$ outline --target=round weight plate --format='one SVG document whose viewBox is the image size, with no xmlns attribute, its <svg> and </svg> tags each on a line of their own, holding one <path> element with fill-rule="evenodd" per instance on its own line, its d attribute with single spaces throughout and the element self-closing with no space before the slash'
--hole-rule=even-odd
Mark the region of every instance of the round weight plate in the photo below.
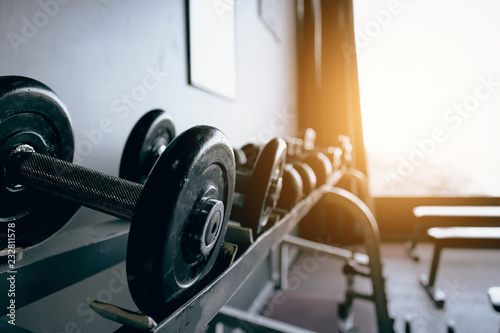
<svg viewBox="0 0 500 333">
<path fill-rule="evenodd" d="M 233 148 L 233 152 L 235 156 L 236 167 L 238 168 L 244 166 L 246 163 L 247 165 L 247 158 L 245 154 L 241 149 L 237 149 Z"/>
<path fill-rule="evenodd" d="M 326 184 L 333 171 L 332 163 L 325 154 L 319 152 L 313 153 L 315 152 L 306 154 L 303 158 L 302 162 L 306 163 L 313 169 L 316 176 L 317 181 L 316 188 Z"/>
<path fill-rule="evenodd" d="M 14 231 L 15 235 L 15 246 L 19 248 L 27 248 L 42 242 L 55 233 L 74 215 L 79 206 L 40 192 L 35 190 L 22 187 L 15 188 L 6 181 L 4 166 L 14 148 L 22 144 L 27 144 L 33 147 L 38 153 L 45 154 L 67 161 L 73 161 L 74 141 L 70 122 L 65 107 L 61 101 L 48 87 L 37 81 L 28 78 L 16 76 L 0 77 L 0 227 L 0 249 L 8 248 L 8 241 L 7 234 L 14 234 L 8 231 L 10 223 L 15 223 Z"/>
<path fill-rule="evenodd" d="M 304 196 L 306 196 L 312 192 L 316 187 L 316 185 L 317 181 L 316 176 L 312 168 L 307 164 L 301 162 L 295 161 L 292 163 L 293 167 L 297 170 L 301 177 L 303 185 L 303 192 Z"/>
<path fill-rule="evenodd" d="M 130 134 L 124 149 L 120 166 L 119 177 L 138 183 L 144 184 L 155 162 L 169 143 L 175 136 L 175 127 L 169 115 L 161 110 L 152 110 L 144 115 L 137 123 Z"/>
<path fill-rule="evenodd" d="M 251 181 L 248 187 L 248 191 L 245 195 L 244 210 L 244 218 L 241 222 L 242 226 L 251 228 L 255 236 L 259 235 L 264 231 L 269 218 L 278 201 L 282 186 L 282 180 L 286 157 L 286 144 L 284 140 L 280 138 L 275 138 L 270 141 L 262 150 L 257 159 L 254 170 L 251 177 Z"/>
<path fill-rule="evenodd" d="M 260 146 L 254 143 L 248 143 L 241 148 L 246 157 L 246 163 L 241 166 L 245 168 L 247 169 L 252 170 L 253 170 L 255 166 L 256 162 L 261 150 Z"/>
<path fill-rule="evenodd" d="M 207 275 L 214 263 L 221 247 L 229 218 L 233 198 L 235 182 L 235 163 L 232 149 L 226 137 L 217 129 L 207 126 L 196 126 L 182 133 L 171 141 L 151 171 L 137 204 L 130 230 L 127 252 L 127 274 L 129 278 L 129 288 L 133 299 L 140 310 L 156 319 L 162 319 L 192 297 L 198 290 L 200 280 Z M 202 211 L 207 212 L 205 220 L 201 219 Z M 209 207 L 200 210 L 200 206 Z"/>
<path fill-rule="evenodd" d="M 290 164 L 286 164 L 284 169 L 283 178 L 283 184 L 282 189 L 277 205 L 278 208 L 284 209 L 289 211 L 299 202 L 303 195 L 303 184 L 302 179 L 298 171 Z"/>
</svg>

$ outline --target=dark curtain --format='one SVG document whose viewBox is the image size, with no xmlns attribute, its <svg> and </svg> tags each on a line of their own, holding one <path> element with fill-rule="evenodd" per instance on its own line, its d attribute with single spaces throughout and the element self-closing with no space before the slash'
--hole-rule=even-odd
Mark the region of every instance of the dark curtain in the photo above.
<svg viewBox="0 0 500 333">
<path fill-rule="evenodd" d="M 317 146 L 339 146 L 338 137 L 341 133 L 349 136 L 354 147 L 353 162 L 352 166 L 366 173 L 366 165 L 360 108 L 357 63 L 355 48 L 353 8 L 352 0 L 298 0 L 298 26 L 299 102 L 299 128 L 311 127 L 317 131 Z"/>
</svg>

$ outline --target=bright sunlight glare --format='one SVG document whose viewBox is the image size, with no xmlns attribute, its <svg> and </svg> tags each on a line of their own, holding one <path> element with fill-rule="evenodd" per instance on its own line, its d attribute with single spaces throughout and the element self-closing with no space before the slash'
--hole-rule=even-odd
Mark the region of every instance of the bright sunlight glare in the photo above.
<svg viewBox="0 0 500 333">
<path fill-rule="evenodd" d="M 461 195 L 500 195 L 500 132 L 497 128 L 500 123 L 500 44 L 498 40 L 500 3 L 485 0 L 471 2 L 412 0 L 354 0 L 355 31 L 364 136 L 368 159 L 372 193 L 379 196 L 404 195 L 410 196 Z"/>
</svg>

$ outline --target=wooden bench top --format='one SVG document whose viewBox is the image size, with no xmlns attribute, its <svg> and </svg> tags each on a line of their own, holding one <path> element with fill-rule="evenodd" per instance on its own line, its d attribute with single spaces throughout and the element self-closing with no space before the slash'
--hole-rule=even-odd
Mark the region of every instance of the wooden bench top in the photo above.
<svg viewBox="0 0 500 333">
<path fill-rule="evenodd" d="M 496 218 L 500 218 L 500 206 L 418 206 L 413 209 L 413 213 L 417 218 L 428 217 L 475 217 Z"/>
</svg>

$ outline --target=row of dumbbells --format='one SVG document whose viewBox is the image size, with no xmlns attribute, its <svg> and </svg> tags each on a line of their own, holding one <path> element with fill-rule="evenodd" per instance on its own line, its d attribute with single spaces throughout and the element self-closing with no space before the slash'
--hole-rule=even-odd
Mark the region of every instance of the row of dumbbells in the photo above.
<svg viewBox="0 0 500 333">
<path fill-rule="evenodd" d="M 130 293 L 139 310 L 155 318 L 163 318 L 189 299 L 199 288 L 199 283 L 206 278 L 218 256 L 230 218 L 252 229 L 256 238 L 269 227 L 269 218 L 278 208 L 287 211 L 313 189 L 327 182 L 336 160 L 327 156 L 311 147 L 312 130 L 308 130 L 302 139 L 274 139 L 262 147 L 249 145 L 242 149 L 244 155 L 234 150 L 222 132 L 211 126 L 195 126 L 178 135 L 168 115 L 160 111 L 148 112 L 137 124 L 129 136 L 122 158 L 119 178 L 73 164 L 74 138 L 65 105 L 50 88 L 39 82 L 25 77 L 10 76 L 0 78 L 0 223 L 16 232 L 15 249 L 31 247 L 47 239 L 64 225 L 82 205 L 131 222 L 127 248 L 126 265 Z M 0 238 L 0 249 L 11 249 L 11 239 Z"/>
<path fill-rule="evenodd" d="M 315 147 L 316 133 L 311 127 L 299 132 L 296 137 L 274 138 L 264 145 L 249 143 L 239 149 L 233 148 L 236 168 L 235 189 L 230 219 L 252 229 L 255 238 L 269 227 L 268 221 L 272 214 L 287 213 L 302 199 L 318 188 L 327 183 L 334 170 L 349 164 L 352 147 L 348 137 L 340 136 L 340 147 L 332 147 L 325 149 Z M 143 116 L 133 130 L 126 144 L 120 168 L 120 178 L 144 184 L 154 164 L 168 144 L 175 136 L 175 127 L 169 115 L 159 110 L 154 110 Z"/>
<path fill-rule="evenodd" d="M 318 188 L 327 183 L 334 170 L 348 163 L 352 147 L 347 137 L 342 137 L 340 148 L 318 149 L 315 145 L 316 132 L 308 127 L 295 137 L 274 138 L 264 145 L 249 143 L 239 149 L 233 148 L 236 168 L 235 189 L 230 219 L 252 229 L 255 238 L 269 227 L 268 221 L 272 214 L 286 214 L 302 199 Z M 169 115 L 159 109 L 148 113 L 141 118 L 130 135 L 125 148 L 120 170 L 120 178 L 144 184 L 157 159 L 175 136 L 175 127 Z"/>
<path fill-rule="evenodd" d="M 291 210 L 300 200 L 308 195 L 315 189 L 320 187 L 328 182 L 334 170 L 349 166 L 351 159 L 352 146 L 348 137 L 343 135 L 339 137 L 339 147 L 317 148 L 315 144 L 316 132 L 311 128 L 307 128 L 298 133 L 294 138 L 288 136 L 283 138 L 287 145 L 285 163 L 283 175 L 282 192 L 277 203 L 277 208 L 286 212 Z M 264 147 L 253 143 L 245 144 L 241 149 L 235 149 L 235 153 L 237 169 L 243 170 L 248 169 L 252 170 L 255 166 L 258 157 Z"/>
</svg>

